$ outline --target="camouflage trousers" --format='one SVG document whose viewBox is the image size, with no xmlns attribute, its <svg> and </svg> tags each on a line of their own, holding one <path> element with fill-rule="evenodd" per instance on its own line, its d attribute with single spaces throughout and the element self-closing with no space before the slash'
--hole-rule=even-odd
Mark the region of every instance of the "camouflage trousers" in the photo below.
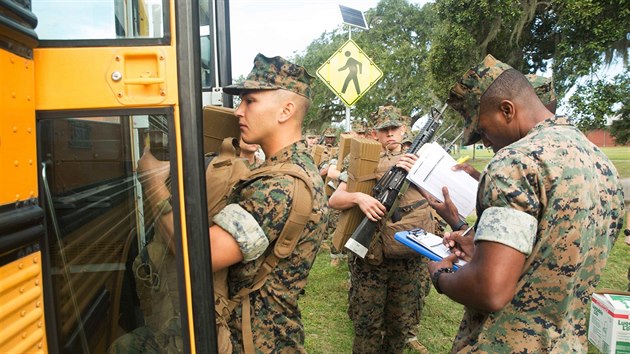
<svg viewBox="0 0 630 354">
<path fill-rule="evenodd" d="M 351 287 L 349 291 L 349 305 L 348 314 L 353 323 L 355 335 L 353 346 L 353 353 L 402 353 L 407 339 L 415 336 L 415 330 L 420 321 L 424 300 L 430 289 L 430 282 L 425 258 L 398 259 L 384 259 L 382 264 L 377 266 L 368 264 L 358 257 L 351 256 L 349 263 L 351 275 Z"/>
<path fill-rule="evenodd" d="M 339 257 L 342 255 L 342 251 L 335 248 L 332 244 L 332 239 L 338 225 L 339 218 L 342 210 L 338 210 L 330 208 L 329 211 L 329 220 L 327 226 L 326 231 L 323 242 L 327 246 L 323 248 L 327 248 L 330 250 L 331 258 L 335 257 Z"/>
</svg>

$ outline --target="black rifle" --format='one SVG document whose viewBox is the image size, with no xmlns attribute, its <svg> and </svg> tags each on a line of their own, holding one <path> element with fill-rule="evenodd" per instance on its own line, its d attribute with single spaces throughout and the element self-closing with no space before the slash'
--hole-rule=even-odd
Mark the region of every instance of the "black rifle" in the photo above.
<svg viewBox="0 0 630 354">
<path fill-rule="evenodd" d="M 405 181 L 408 173 L 403 169 L 394 165 L 377 183 L 373 189 L 373 196 L 386 207 L 388 212 L 394 204 Z M 377 227 L 377 222 L 372 221 L 365 216 L 364 218 L 347 242 L 344 247 L 351 251 L 361 258 L 365 257 Z M 439 112 L 434 108 L 432 108 L 430 117 L 407 151 L 407 153 L 411 153 L 415 154 L 422 146 L 430 141 L 437 130 L 441 123 L 441 117 L 447 106 L 446 103 Z"/>
</svg>

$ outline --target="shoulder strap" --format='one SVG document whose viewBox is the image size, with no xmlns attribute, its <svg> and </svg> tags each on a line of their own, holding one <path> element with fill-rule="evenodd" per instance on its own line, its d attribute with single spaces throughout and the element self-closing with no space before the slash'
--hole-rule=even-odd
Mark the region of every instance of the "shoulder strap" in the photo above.
<svg viewBox="0 0 630 354">
<path fill-rule="evenodd" d="M 249 354 L 255 352 L 251 327 L 251 316 L 249 294 L 261 288 L 266 281 L 269 274 L 274 270 L 280 259 L 286 258 L 292 253 L 307 222 L 316 216 L 312 211 L 312 199 L 314 192 L 312 181 L 301 168 L 294 164 L 285 164 L 263 167 L 255 170 L 245 179 L 248 184 L 259 178 L 276 175 L 291 175 L 296 179 L 293 190 L 293 203 L 287 221 L 274 246 L 274 251 L 267 256 L 257 273 L 251 287 L 241 289 L 230 301 L 228 309 L 230 314 L 241 302 L 243 307 L 242 316 L 242 331 L 244 351 Z"/>
</svg>

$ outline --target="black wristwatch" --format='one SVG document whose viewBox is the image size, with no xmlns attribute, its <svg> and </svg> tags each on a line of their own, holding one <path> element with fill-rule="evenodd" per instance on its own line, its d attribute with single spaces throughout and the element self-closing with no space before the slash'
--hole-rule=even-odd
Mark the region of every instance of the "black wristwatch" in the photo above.
<svg viewBox="0 0 630 354">
<path fill-rule="evenodd" d="M 439 294 L 443 294 L 443 293 L 440 288 L 439 283 L 439 276 L 443 273 L 454 273 L 454 271 L 452 268 L 448 268 L 442 267 L 444 268 L 440 268 L 433 273 L 431 277 L 432 282 L 434 287 Z"/>
<path fill-rule="evenodd" d="M 468 224 L 465 220 L 459 219 L 458 223 L 452 228 L 453 231 L 457 231 L 461 229 L 464 225 L 468 226 Z"/>
</svg>

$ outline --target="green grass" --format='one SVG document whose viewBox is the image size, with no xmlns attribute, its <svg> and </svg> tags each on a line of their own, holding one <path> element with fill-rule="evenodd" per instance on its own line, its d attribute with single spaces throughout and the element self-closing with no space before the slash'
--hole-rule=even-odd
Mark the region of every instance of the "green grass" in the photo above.
<svg viewBox="0 0 630 354">
<path fill-rule="evenodd" d="M 353 334 L 352 324 L 347 315 L 347 294 L 349 279 L 347 264 L 343 262 L 337 267 L 331 267 L 328 251 L 322 251 L 318 256 L 309 276 L 306 294 L 299 300 L 306 333 L 306 350 L 310 353 L 351 353 Z M 457 331 L 463 312 L 463 306 L 432 290 L 426 300 L 423 317 L 419 326 L 418 337 L 431 353 L 446 353 L 450 351 L 451 342 Z M 598 289 L 627 290 L 628 282 L 626 276 L 629 264 L 628 257 L 628 247 L 624 242 L 623 235 L 620 235 L 609 256 L 607 265 L 603 273 Z M 604 148 L 604 152 L 609 156 L 623 178 L 630 178 L 630 146 L 621 148 Z M 468 161 L 479 170 L 483 169 L 494 154 L 484 149 L 475 151 L 475 159 Z M 460 151 L 462 156 L 472 155 L 472 149 Z M 589 343 L 589 353 L 597 353 L 596 349 Z"/>
</svg>

